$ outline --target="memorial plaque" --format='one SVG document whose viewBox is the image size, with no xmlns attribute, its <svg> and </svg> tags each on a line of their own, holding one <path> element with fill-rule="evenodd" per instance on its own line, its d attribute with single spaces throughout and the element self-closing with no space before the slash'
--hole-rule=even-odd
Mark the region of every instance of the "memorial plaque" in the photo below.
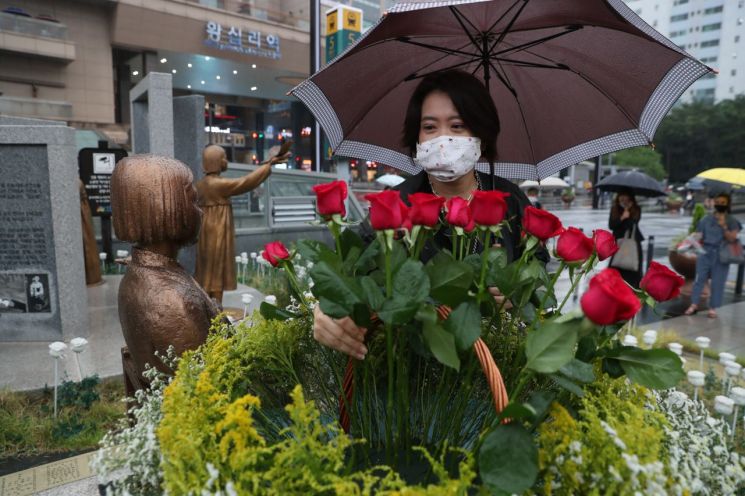
<svg viewBox="0 0 745 496">
<path fill-rule="evenodd" d="M 42 341 L 65 340 L 77 335 L 87 335 L 87 295 L 85 289 L 79 197 L 74 150 L 74 131 L 69 127 L 57 125 L 3 125 L 0 120 L 0 235 L 0 341 Z"/>
<path fill-rule="evenodd" d="M 60 324 L 55 276 L 55 250 L 53 239 L 49 177 L 47 165 L 47 146 L 34 144 L 0 145 L 0 170 L 5 171 L 0 180 L 0 320 L 27 320 L 51 334 L 59 334 Z"/>
</svg>

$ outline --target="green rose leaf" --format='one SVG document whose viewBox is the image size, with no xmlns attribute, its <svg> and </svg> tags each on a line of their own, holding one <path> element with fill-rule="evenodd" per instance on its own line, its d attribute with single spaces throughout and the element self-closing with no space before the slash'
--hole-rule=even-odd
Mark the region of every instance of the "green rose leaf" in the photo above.
<svg viewBox="0 0 745 496">
<path fill-rule="evenodd" d="M 481 314 L 478 306 L 475 302 L 471 301 L 462 303 L 452 311 L 448 318 L 444 323 L 444 327 L 454 336 L 456 344 L 459 350 L 463 351 L 469 349 L 480 336 L 481 332 Z"/>
<path fill-rule="evenodd" d="M 384 301 L 378 313 L 379 318 L 385 323 L 395 325 L 401 325 L 406 323 L 413 319 L 419 308 L 419 302 L 400 297 Z"/>
<path fill-rule="evenodd" d="M 501 424 L 486 436 L 478 454 L 479 473 L 484 483 L 492 490 L 505 492 L 509 494 L 521 494 L 533 485 L 538 474 L 538 451 L 531 436 L 524 427 L 516 422 L 508 424 Z"/>
<path fill-rule="evenodd" d="M 528 403 L 515 403 L 511 402 L 498 416 L 498 421 L 506 418 L 515 420 L 518 419 L 523 419 L 534 420 L 537 414 L 537 413 L 533 406 Z"/>
<path fill-rule="evenodd" d="M 581 387 L 580 387 L 572 381 L 560 375 L 556 374 L 551 374 L 549 377 L 557 384 L 564 389 L 575 395 L 579 397 L 584 397 L 584 392 Z"/>
<path fill-rule="evenodd" d="M 322 261 L 324 261 L 335 267 L 338 266 L 338 258 L 334 252 L 325 244 L 315 240 L 304 239 L 297 242 L 295 246 L 298 252 L 306 259 L 316 264 Z"/>
<path fill-rule="evenodd" d="M 526 367 L 539 373 L 554 373 L 573 358 L 578 338 L 577 327 L 570 324 L 558 324 L 554 322 L 542 326 L 527 335 L 525 351 L 527 360 Z"/>
<path fill-rule="evenodd" d="M 430 283 L 428 275 L 423 269 L 422 263 L 418 261 L 409 259 L 400 267 L 393 277 L 393 299 L 402 298 L 421 303 L 428 297 L 430 290 Z"/>
<path fill-rule="evenodd" d="M 278 320 L 283 321 L 291 318 L 295 318 L 299 317 L 299 315 L 273 305 L 266 302 L 262 302 L 260 306 L 260 314 L 265 318 L 271 320 Z"/>
<path fill-rule="evenodd" d="M 460 367 L 460 360 L 457 353 L 454 336 L 445 330 L 439 325 L 425 322 L 422 328 L 422 336 L 427 346 L 436 359 L 441 363 L 458 371 Z"/>
<path fill-rule="evenodd" d="M 354 281 L 337 273 L 334 268 L 325 261 L 321 261 L 311 269 L 310 274 L 314 282 L 312 292 L 319 300 L 324 299 L 335 304 L 346 312 L 345 315 L 351 314 L 355 304 L 362 303 L 361 295 L 362 291 Z M 322 304 L 322 309 L 327 313 L 325 308 Z"/>
<path fill-rule="evenodd" d="M 340 305 L 333 301 L 321 296 L 319 299 L 319 304 L 321 309 L 325 314 L 329 316 L 337 319 L 349 316 L 353 311 L 354 307 L 350 310 Z"/>
<path fill-rule="evenodd" d="M 359 235 L 351 229 L 344 229 L 340 235 L 340 243 L 343 257 L 348 258 L 351 248 L 356 247 L 360 253 L 365 249 L 365 245 L 363 241 Z"/>
<path fill-rule="evenodd" d="M 629 379 L 643 386 L 654 389 L 666 389 L 677 385 L 685 376 L 680 357 L 668 349 L 658 349 L 644 350 L 634 347 L 623 346 L 611 352 L 609 356 L 619 362 Z"/>
<path fill-rule="evenodd" d="M 590 383 L 594 381 L 595 377 L 592 365 L 575 358 L 570 361 L 561 367 L 559 371 L 561 374 L 570 379 L 584 383 Z"/>
<path fill-rule="evenodd" d="M 602 370 L 612 378 L 616 379 L 622 377 L 624 374 L 624 370 L 621 366 L 618 360 L 610 358 L 602 358 Z"/>
<path fill-rule="evenodd" d="M 454 307 L 463 301 L 468 298 L 468 292 L 473 280 L 473 271 L 470 266 L 466 263 L 453 260 L 446 254 L 441 257 L 435 257 L 425 268 L 430 280 L 430 292 L 431 296 L 440 302 Z"/>
<path fill-rule="evenodd" d="M 352 267 L 353 274 L 366 274 L 373 270 L 376 267 L 375 260 L 380 250 L 380 245 L 376 239 L 367 246 Z"/>
<path fill-rule="evenodd" d="M 385 297 L 380 287 L 370 276 L 363 276 L 359 281 L 363 294 L 364 298 L 369 306 L 372 310 L 378 311 L 385 301 Z"/>
</svg>

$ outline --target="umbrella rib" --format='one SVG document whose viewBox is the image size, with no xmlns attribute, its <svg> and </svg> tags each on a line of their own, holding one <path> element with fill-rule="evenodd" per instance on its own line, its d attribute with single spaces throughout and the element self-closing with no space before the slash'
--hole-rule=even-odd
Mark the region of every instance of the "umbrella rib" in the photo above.
<svg viewBox="0 0 745 496">
<path fill-rule="evenodd" d="M 442 55 L 444 56 L 439 57 L 432 61 L 419 68 L 419 72 L 443 60 L 447 57 L 453 54 L 447 54 Z M 459 48 L 459 50 L 464 48 L 471 44 L 468 41 L 466 44 Z"/>
<path fill-rule="evenodd" d="M 456 18 L 463 29 L 467 34 L 469 33 L 462 21 L 467 22 L 475 32 L 479 31 L 477 27 L 461 12 L 454 6 L 450 6 L 449 8 L 453 14 Z M 476 43 L 472 38 L 472 42 Z"/>
<path fill-rule="evenodd" d="M 419 79 L 427 76 L 441 73 L 455 68 L 462 67 L 477 61 L 479 59 L 475 59 L 460 63 L 446 67 L 430 72 L 422 74 L 418 74 L 414 73 L 406 77 L 403 81 L 410 81 L 415 79 Z M 478 70 L 479 65 L 475 70 Z"/>
<path fill-rule="evenodd" d="M 472 57 L 476 57 L 479 55 L 472 53 L 468 52 L 458 49 L 452 49 L 424 43 L 413 41 L 408 37 L 399 37 L 394 40 L 399 42 L 409 44 L 420 47 L 447 54 L 448 55 L 459 55 Z"/>
<path fill-rule="evenodd" d="M 496 20 L 487 30 L 487 32 L 491 32 L 509 13 L 520 1 L 525 1 L 523 0 L 515 0 L 515 2 Z M 493 49 L 493 45 L 490 49 L 490 50 Z"/>
<path fill-rule="evenodd" d="M 570 26 L 566 26 L 566 30 L 562 32 L 540 38 L 496 52 L 490 54 L 490 56 L 498 56 L 513 52 L 519 52 L 549 41 L 577 31 L 583 28 L 581 25 L 572 25 Z"/>
<path fill-rule="evenodd" d="M 502 42 L 512 27 L 528 4 L 528 0 L 522 0 L 523 4 L 518 10 L 507 25 L 505 29 L 501 31 L 498 37 L 489 49 L 489 54 L 497 46 Z"/>
<path fill-rule="evenodd" d="M 569 68 L 562 64 L 557 64 L 553 65 L 547 64 L 542 64 L 531 62 L 519 60 L 501 58 L 495 57 L 491 58 L 499 63 L 503 62 L 508 65 L 512 65 L 520 67 L 537 68 L 555 69 L 564 70 L 569 70 Z"/>
<path fill-rule="evenodd" d="M 466 18 L 462 14 L 459 10 L 454 7 L 450 7 L 451 12 L 458 22 L 463 30 L 470 40 L 473 46 L 475 46 L 478 50 L 479 46 L 477 40 L 473 36 L 468 30 L 463 21 L 464 20 L 468 22 L 472 26 L 475 31 L 479 30 Z M 463 19 L 460 18 L 463 17 Z"/>
<path fill-rule="evenodd" d="M 638 129 L 639 124 L 634 120 L 617 100 L 600 87 L 588 77 L 567 65 L 565 70 L 567 70 L 575 74 L 584 80 L 614 104 L 634 128 Z M 546 57 L 535 52 L 526 50 L 530 54 L 551 63 L 555 63 L 554 61 Z"/>
<path fill-rule="evenodd" d="M 532 138 L 529 130 L 527 124 L 527 120 L 517 94 L 511 87 L 511 81 L 509 81 L 509 77 L 506 70 L 502 66 L 498 59 L 496 59 L 497 63 L 504 73 L 504 76 L 509 84 L 508 89 L 512 90 L 513 97 L 515 98 L 518 109 L 519 109 L 525 132 L 527 136 L 528 143 L 530 150 L 532 162 L 536 164 L 535 152 L 532 143 Z M 492 63 L 492 66 L 499 77 L 502 81 L 502 77 Z"/>
<path fill-rule="evenodd" d="M 490 66 L 494 71 L 499 79 L 512 94 L 517 100 L 517 95 L 516 91 L 509 81 L 505 79 L 490 60 L 489 63 Z"/>
</svg>

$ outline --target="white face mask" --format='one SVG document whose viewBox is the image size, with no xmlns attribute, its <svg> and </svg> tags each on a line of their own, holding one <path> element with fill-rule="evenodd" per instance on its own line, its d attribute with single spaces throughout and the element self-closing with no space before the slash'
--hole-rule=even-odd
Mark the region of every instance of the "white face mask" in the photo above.
<svg viewBox="0 0 745 496">
<path fill-rule="evenodd" d="M 473 137 L 440 136 L 417 145 L 417 151 L 414 162 L 431 175 L 441 182 L 451 182 L 463 176 L 473 170 L 481 155 L 481 143 L 479 138 Z"/>
</svg>

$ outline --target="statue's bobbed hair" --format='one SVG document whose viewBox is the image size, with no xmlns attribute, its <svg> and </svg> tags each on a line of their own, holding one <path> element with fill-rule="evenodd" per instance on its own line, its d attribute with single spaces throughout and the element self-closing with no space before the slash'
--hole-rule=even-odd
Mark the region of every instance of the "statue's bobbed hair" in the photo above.
<svg viewBox="0 0 745 496">
<path fill-rule="evenodd" d="M 201 222 L 201 211 L 198 206 L 196 192 L 192 184 L 193 176 L 189 168 L 177 159 L 147 154 L 128 157 L 118 161 L 112 176 L 111 185 L 112 217 L 115 234 L 120 240 L 139 245 L 145 245 L 165 241 L 174 242 L 181 246 L 193 243 L 198 235 Z"/>
</svg>

